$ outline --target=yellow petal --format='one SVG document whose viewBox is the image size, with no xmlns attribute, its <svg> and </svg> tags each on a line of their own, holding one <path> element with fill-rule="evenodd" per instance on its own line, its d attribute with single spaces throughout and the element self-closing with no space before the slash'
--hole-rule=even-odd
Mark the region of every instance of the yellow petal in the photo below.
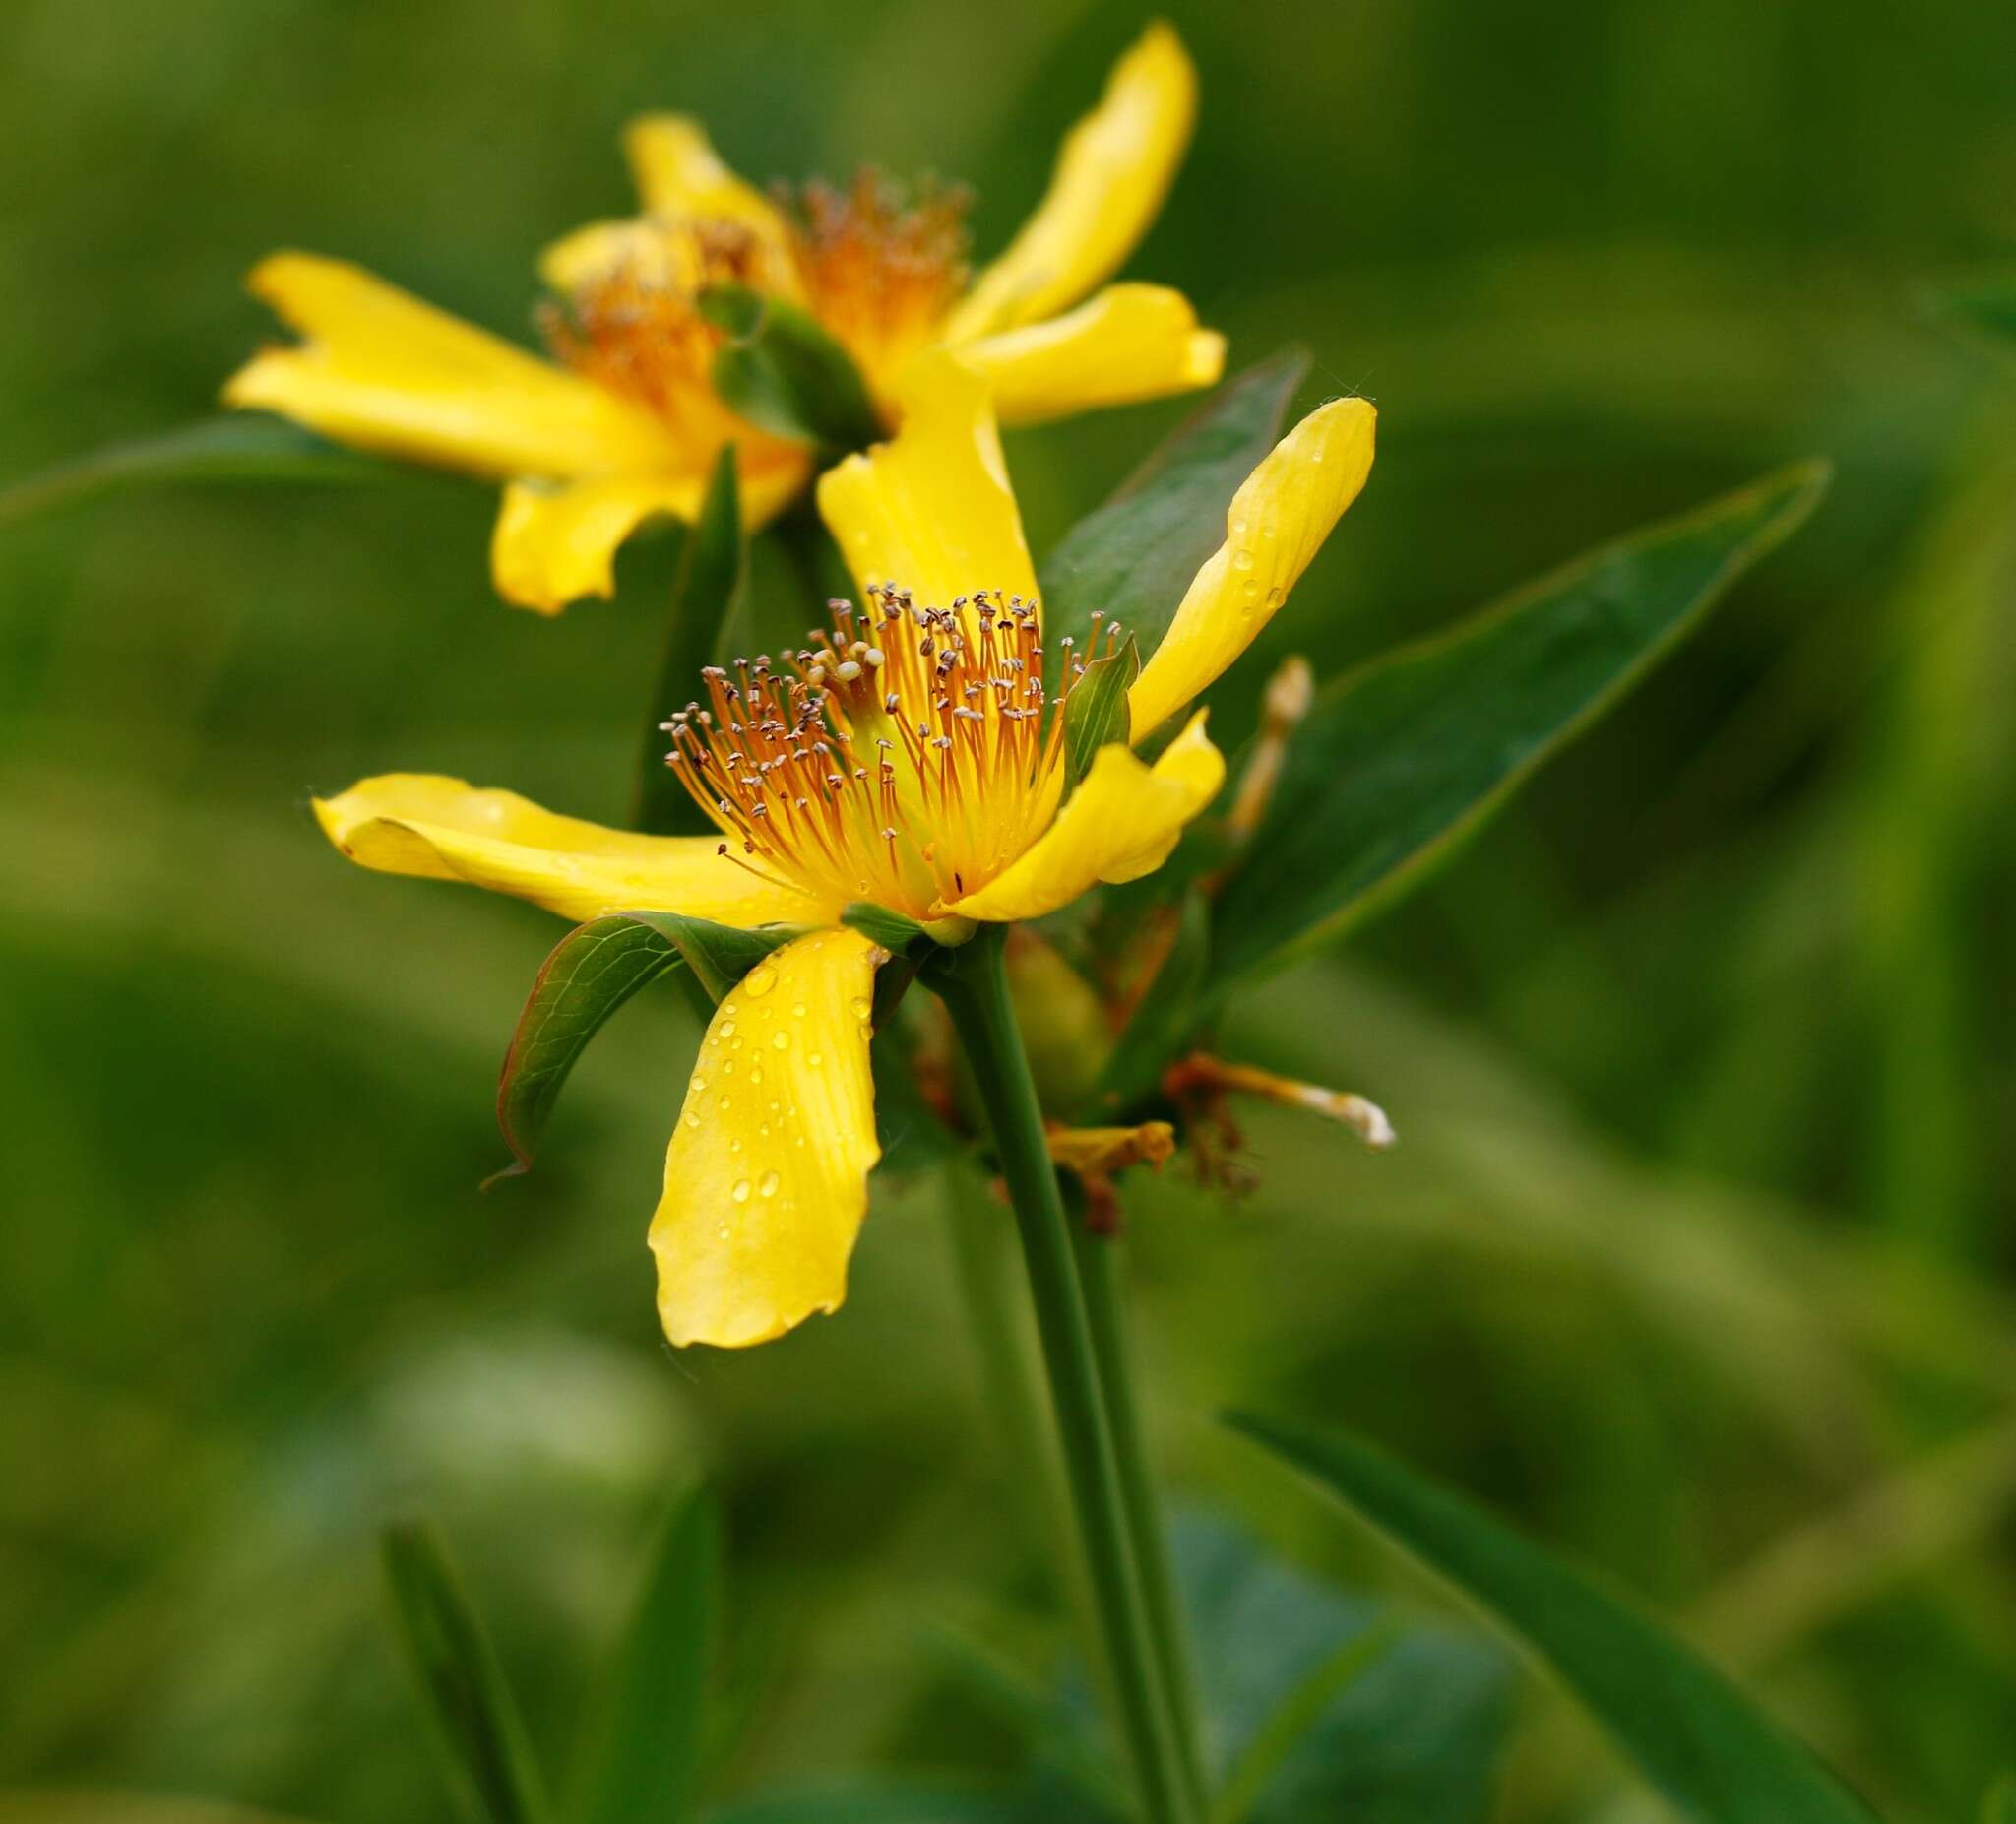
<svg viewBox="0 0 2016 1824">
<path fill-rule="evenodd" d="M 330 840 L 348 857 L 373 870 L 430 879 L 457 880 L 526 899 L 578 922 L 622 910 L 673 912 L 742 928 L 773 924 L 818 924 L 830 921 L 840 910 L 781 884 L 771 885 L 719 852 L 720 838 L 641 836 L 555 814 L 510 791 L 473 787 L 463 781 L 442 776 L 394 774 L 366 779 L 336 797 L 315 800 L 315 812 Z"/>
<path fill-rule="evenodd" d="M 557 477 L 678 464 L 682 453 L 669 427 L 643 409 L 413 297 L 349 264 L 301 254 L 277 254 L 251 274 L 248 287 L 306 339 L 298 346 L 264 350 L 227 382 L 223 397 L 230 406 L 268 409 L 358 448 L 498 477 L 526 474 Z"/>
<path fill-rule="evenodd" d="M 1190 137 L 1196 106 L 1196 75 L 1172 28 L 1157 22 L 1116 64 L 1099 106 L 1076 125 L 1063 143 L 1046 197 L 1006 251 L 986 269 L 947 321 L 946 340 L 960 343 L 1047 316 L 1075 302 L 1120 268 L 1157 216 Z"/>
<path fill-rule="evenodd" d="M 1310 413 L 1264 459 L 1235 494 L 1228 515 L 1228 538 L 1194 578 L 1159 646 L 1129 690 L 1130 722 L 1136 741 L 1151 732 L 1222 674 L 1271 620 L 1367 476 L 1373 459 L 1375 411 L 1368 402 L 1355 398 L 1333 401 Z"/>
<path fill-rule="evenodd" d="M 691 522 L 697 515 L 706 484 L 700 475 L 661 472 L 606 476 L 564 483 L 514 482 L 507 487 L 492 540 L 492 568 L 496 588 L 507 600 L 551 615 L 585 595 L 608 598 L 613 593 L 613 552 L 641 523 L 658 513 Z M 752 528 L 767 523 L 796 491 L 809 472 L 809 456 L 781 445 L 763 468 L 742 473 L 744 523 Z"/>
<path fill-rule="evenodd" d="M 1200 329 L 1190 302 L 1174 289 L 1147 284 L 1118 284 L 1107 287 L 1063 316 L 991 336 L 960 347 L 960 357 L 987 378 L 1000 421 L 1012 425 L 1061 418 L 1086 409 L 1151 399 L 1215 384 L 1224 369 L 1225 339 L 1216 332 Z"/>
<path fill-rule="evenodd" d="M 643 116 L 631 122 L 624 132 L 624 148 L 641 197 L 648 212 L 664 217 L 736 221 L 776 247 L 786 245 L 788 237 L 776 206 L 759 190 L 734 174 L 716 153 L 701 125 L 687 116 L 665 113 Z"/>
<path fill-rule="evenodd" d="M 875 968 L 888 954 L 851 928 L 832 928 L 798 938 L 772 955 L 722 1001 L 708 1030 L 666 1158 L 663 1192 L 649 1233 L 658 1268 L 660 1317 L 671 1343 L 742 1347 L 779 1337 L 816 1311 L 832 1312 L 845 1300 L 849 1260 L 867 1207 L 867 1173 L 879 1160 L 869 1062 L 869 1016 Z"/>
<path fill-rule="evenodd" d="M 944 350 L 921 356 L 906 373 L 901 389 L 902 427 L 893 440 L 847 459 L 820 479 L 819 509 L 862 590 L 891 581 L 912 591 L 919 605 L 942 606 L 980 588 L 1035 598 L 1035 579 L 984 379 Z"/>
<path fill-rule="evenodd" d="M 943 909 L 948 912 L 983 921 L 1001 922 L 1041 916 L 1071 902 L 1099 882 L 1121 883 L 1150 873 L 1166 859 L 1186 824 L 1213 799 L 1224 780 L 1225 760 L 1204 732 L 1205 712 L 1200 712 L 1151 768 L 1118 743 L 1102 748 L 1046 832 L 1024 854 L 987 885 Z"/>
<path fill-rule="evenodd" d="M 662 512 L 689 522 L 696 517 L 705 484 L 697 475 L 613 475 L 565 483 L 515 482 L 507 486 L 492 537 L 492 570 L 496 589 L 507 600 L 551 616 L 585 595 L 607 598 L 614 594 L 613 557 L 616 549 L 645 519 Z"/>
</svg>

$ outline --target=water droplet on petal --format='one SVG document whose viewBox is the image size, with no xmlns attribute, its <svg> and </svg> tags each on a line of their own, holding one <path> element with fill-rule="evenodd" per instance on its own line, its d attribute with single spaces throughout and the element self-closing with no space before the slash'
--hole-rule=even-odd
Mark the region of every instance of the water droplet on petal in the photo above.
<svg viewBox="0 0 2016 1824">
<path fill-rule="evenodd" d="M 750 1180 L 746 1178 L 739 1178 L 732 1185 L 730 1195 L 736 1203 L 745 1203 L 750 1197 L 752 1188 Z"/>
<path fill-rule="evenodd" d="M 689 1111 L 684 1117 L 685 1126 L 692 1129 L 698 1129 L 701 1124 L 699 1114 Z"/>
<path fill-rule="evenodd" d="M 808 1056 L 808 1062 L 811 1067 L 818 1068 L 823 1064 L 823 1053 L 814 1050 Z"/>
<path fill-rule="evenodd" d="M 696 1095 L 705 1091 L 707 1084 L 704 1078 L 696 1074 L 690 1079 L 690 1093 Z"/>
<path fill-rule="evenodd" d="M 736 1023 L 732 1020 L 723 1020 L 717 1027 L 718 1036 L 724 1038 L 732 1038 L 736 1031 Z"/>
<path fill-rule="evenodd" d="M 793 1018 L 804 1018 L 807 1013 L 807 1007 L 802 1001 L 793 1005 L 791 1010 Z"/>
<path fill-rule="evenodd" d="M 781 1184 L 781 1177 L 779 1172 L 774 1169 L 765 1173 L 760 1183 L 760 1194 L 766 1198 L 775 1196 Z"/>
<path fill-rule="evenodd" d="M 1241 548 L 1235 552 L 1233 559 L 1234 567 L 1241 571 L 1249 571 L 1253 569 L 1255 560 L 1253 554 L 1249 549 Z"/>
<path fill-rule="evenodd" d="M 745 992 L 752 997 L 759 997 L 771 991 L 776 984 L 777 975 L 773 968 L 766 964 L 757 966 L 744 979 L 742 985 Z"/>
<path fill-rule="evenodd" d="M 718 1239 L 724 1242 L 730 1238 L 731 1229 L 727 1224 L 724 1223 L 718 1226 L 717 1232 Z"/>
<path fill-rule="evenodd" d="M 855 1017 L 866 1020 L 872 1012 L 872 1002 L 866 998 L 857 996 L 852 998 L 850 1004 L 851 1010 Z"/>
<path fill-rule="evenodd" d="M 764 1080 L 764 1073 L 760 1063 L 753 1066 L 748 1074 L 749 1081 L 753 1084 L 761 1084 Z"/>
<path fill-rule="evenodd" d="M 790 1040 L 788 1032 L 781 1030 L 775 1034 L 772 1041 L 774 1048 L 781 1051 L 788 1048 Z"/>
</svg>

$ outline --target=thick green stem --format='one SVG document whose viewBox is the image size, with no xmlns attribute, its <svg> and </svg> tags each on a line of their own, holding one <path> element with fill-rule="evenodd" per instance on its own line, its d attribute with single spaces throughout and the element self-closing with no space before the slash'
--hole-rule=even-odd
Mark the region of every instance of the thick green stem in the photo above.
<svg viewBox="0 0 2016 1824">
<path fill-rule="evenodd" d="M 939 953 L 929 977 L 952 1017 L 988 1118 L 1021 1239 L 1075 1516 L 1081 1536 L 1123 1742 L 1146 1816 L 1155 1824 L 1191 1824 L 1198 1813 L 1162 1682 L 1154 1636 L 1129 1536 L 1119 1471 L 1108 1427 L 1095 1343 L 1084 1305 L 1056 1174 L 1048 1156 L 1042 1120 L 1002 966 L 1002 931 L 986 926 L 967 946 Z"/>
<path fill-rule="evenodd" d="M 1198 1715 L 1197 1680 L 1187 1628 L 1181 1610 L 1167 1535 L 1154 1485 L 1128 1361 L 1118 1287 L 1118 1241 L 1075 1224 L 1072 1232 L 1081 1285 L 1104 1395 L 1130 1543 L 1139 1570 L 1145 1604 L 1181 1756 L 1193 1796 L 1201 1808 L 1207 1798 Z"/>
</svg>

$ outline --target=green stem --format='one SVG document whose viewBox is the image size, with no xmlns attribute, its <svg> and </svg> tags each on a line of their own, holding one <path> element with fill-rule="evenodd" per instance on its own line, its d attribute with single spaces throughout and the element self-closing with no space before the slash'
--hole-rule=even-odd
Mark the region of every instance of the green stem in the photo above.
<svg viewBox="0 0 2016 1824">
<path fill-rule="evenodd" d="M 1153 1481 L 1129 1365 L 1119 1297 L 1118 1243 L 1112 1236 L 1094 1234 L 1080 1222 L 1071 1228 L 1081 1284 L 1106 1407 L 1130 1543 L 1139 1570 L 1149 1621 L 1182 1761 L 1193 1797 L 1201 1810 L 1207 1799 L 1193 1655 L 1179 1601 L 1168 1540 Z"/>
<path fill-rule="evenodd" d="M 929 979 L 948 1009 L 984 1105 L 1020 1233 L 1070 1492 L 1087 1564 L 1122 1739 L 1146 1815 L 1152 1824 L 1191 1824 L 1197 1813 L 1160 1678 L 1153 1635 L 1130 1543 L 1119 1473 L 1107 1422 L 1094 1340 L 1085 1310 L 1055 1170 L 1048 1157 L 1042 1119 L 1003 971 L 1001 927 L 984 927 L 967 946 L 937 953 Z"/>
</svg>

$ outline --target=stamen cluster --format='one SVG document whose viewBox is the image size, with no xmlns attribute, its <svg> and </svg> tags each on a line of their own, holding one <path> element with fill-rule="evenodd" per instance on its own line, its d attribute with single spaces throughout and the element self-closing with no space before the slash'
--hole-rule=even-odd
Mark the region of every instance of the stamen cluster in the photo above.
<svg viewBox="0 0 2016 1824">
<path fill-rule="evenodd" d="M 1048 823 L 1062 786 L 1062 707 L 1087 659 L 1073 655 L 1061 696 L 1045 702 L 1040 619 L 1037 601 L 982 589 L 941 607 L 924 607 L 894 583 L 871 590 L 866 610 L 845 599 L 828 602 L 830 623 L 777 667 L 767 656 L 705 669 L 707 703 L 691 702 L 662 725 L 673 741 L 668 763 L 726 837 L 721 852 L 764 875 L 841 901 L 867 900 L 921 919 L 986 883 L 1022 853 Z"/>
<path fill-rule="evenodd" d="M 968 191 L 927 183 L 912 190 L 873 168 L 863 168 L 845 190 L 816 180 L 795 191 L 780 189 L 779 197 L 792 230 L 794 256 L 808 302 L 816 316 L 871 373 L 891 373 L 902 357 L 924 345 L 966 284 Z"/>
<path fill-rule="evenodd" d="M 650 409 L 704 445 L 720 438 L 726 415 L 712 389 L 712 362 L 723 337 L 701 316 L 696 297 L 709 284 L 732 283 L 771 292 L 789 283 L 774 254 L 746 225 L 726 220 L 699 220 L 673 224 L 654 222 L 639 232 L 626 256 L 580 283 L 563 302 L 549 302 L 540 309 L 539 324 L 556 357 L 587 377 Z"/>
<path fill-rule="evenodd" d="M 912 194 L 874 170 L 863 170 L 846 190 L 820 182 L 777 192 L 789 239 L 781 244 L 734 220 L 654 219 L 637 224 L 615 260 L 540 310 L 540 327 L 555 356 L 570 367 L 659 414 L 705 446 L 730 433 L 731 422 L 712 391 L 712 360 L 724 338 L 700 313 L 697 294 L 709 284 L 734 283 L 766 294 L 800 299 L 877 385 L 925 343 L 965 284 L 965 192 L 930 186 Z"/>
</svg>

